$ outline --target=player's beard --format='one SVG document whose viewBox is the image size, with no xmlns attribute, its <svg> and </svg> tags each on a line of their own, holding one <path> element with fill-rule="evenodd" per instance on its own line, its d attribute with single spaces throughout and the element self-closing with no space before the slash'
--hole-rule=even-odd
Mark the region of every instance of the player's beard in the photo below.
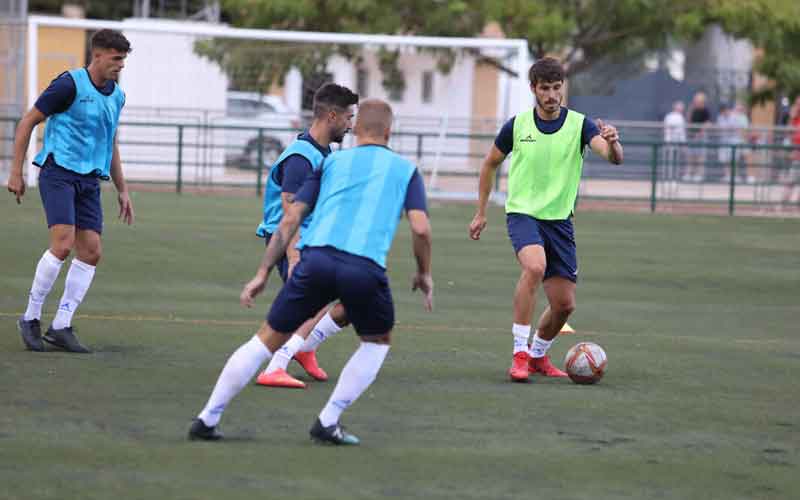
<svg viewBox="0 0 800 500">
<path fill-rule="evenodd" d="M 338 130 L 333 132 L 331 136 L 331 142 L 333 142 L 341 144 L 343 141 L 344 137 L 349 130 L 350 129 L 346 129 L 341 131 Z"/>
<path fill-rule="evenodd" d="M 544 103 L 537 97 L 536 99 L 538 107 L 543 110 L 549 112 L 553 112 L 559 108 L 561 104 L 562 98 L 561 97 L 555 101 L 551 101 L 548 103 Z M 551 111 L 550 107 L 555 107 Z"/>
</svg>

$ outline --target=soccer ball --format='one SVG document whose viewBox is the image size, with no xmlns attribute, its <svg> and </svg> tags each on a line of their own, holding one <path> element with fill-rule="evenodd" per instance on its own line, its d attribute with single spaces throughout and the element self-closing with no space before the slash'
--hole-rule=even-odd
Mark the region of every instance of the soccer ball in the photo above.
<svg viewBox="0 0 800 500">
<path fill-rule="evenodd" d="M 568 352 L 565 359 L 565 365 L 566 371 L 571 380 L 577 384 L 592 384 L 596 383 L 603 377 L 607 364 L 607 357 L 605 351 L 597 344 L 590 342 L 581 342 L 572 347 Z"/>
</svg>

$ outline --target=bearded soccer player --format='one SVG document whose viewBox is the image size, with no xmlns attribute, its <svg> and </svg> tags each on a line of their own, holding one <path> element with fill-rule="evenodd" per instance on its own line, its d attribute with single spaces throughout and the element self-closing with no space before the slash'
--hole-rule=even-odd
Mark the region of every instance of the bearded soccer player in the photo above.
<svg viewBox="0 0 800 500">
<path fill-rule="evenodd" d="M 333 83 L 328 83 L 319 88 L 314 95 L 313 108 L 313 120 L 311 126 L 286 148 L 270 169 L 264 200 L 263 219 L 257 229 L 257 235 L 264 238 L 267 246 L 283 215 L 308 175 L 320 168 L 323 161 L 331 152 L 331 143 L 341 143 L 351 128 L 354 114 L 353 108 L 358 102 L 358 96 L 347 88 Z M 256 379 L 256 383 L 263 386 L 294 388 L 305 388 L 305 383 L 291 376 L 286 370 L 292 358 L 297 360 L 310 376 L 319 381 L 327 380 L 327 373 L 319 366 L 316 356 L 316 349 L 325 340 L 339 331 L 348 323 L 343 307 L 338 303 L 326 313 L 324 309 L 313 318 L 301 326 L 275 354 L 266 368 Z M 296 238 L 277 265 L 284 283 L 299 259 L 299 253 L 295 248 Z M 301 231 L 307 230 L 312 218 L 308 217 L 304 222 Z"/>
<path fill-rule="evenodd" d="M 527 381 L 531 373 L 551 377 L 566 377 L 566 373 L 551 364 L 547 351 L 575 308 L 575 295 L 578 267 L 572 219 L 580 180 L 586 146 L 613 165 L 623 163 L 623 151 L 617 130 L 599 120 L 595 123 L 580 113 L 562 106 L 565 72 L 559 61 L 548 57 L 535 62 L 529 70 L 530 87 L 536 102 L 534 108 L 526 110 L 508 121 L 501 129 L 481 168 L 477 211 L 469 227 L 469 236 L 477 241 L 487 224 L 486 210 L 496 170 L 513 150 L 512 161 L 508 176 L 508 195 L 505 207 L 508 233 L 521 269 L 513 299 L 513 357 L 509 375 L 512 381 Z M 538 321 L 537 328 L 531 340 L 531 324 L 537 290 L 541 283 L 549 304 Z"/>
</svg>

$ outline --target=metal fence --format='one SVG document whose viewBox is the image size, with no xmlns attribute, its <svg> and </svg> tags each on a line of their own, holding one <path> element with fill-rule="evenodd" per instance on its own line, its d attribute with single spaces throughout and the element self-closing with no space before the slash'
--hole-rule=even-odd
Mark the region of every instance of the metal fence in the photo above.
<svg viewBox="0 0 800 500">
<path fill-rule="evenodd" d="M 694 212 L 745 213 L 768 211 L 788 205 L 797 209 L 796 197 L 800 194 L 800 148 L 785 144 L 786 130 L 769 129 L 769 144 L 756 141 L 727 144 L 717 141 L 665 143 L 642 127 L 632 130 L 628 125 L 621 127 L 624 137 L 650 137 L 624 140 L 625 164 L 614 166 L 587 152 L 579 195 L 580 201 L 610 202 L 634 204 L 652 211 L 677 210 Z M 261 195 L 269 167 L 298 129 L 207 125 L 201 121 L 179 122 L 163 120 L 158 122 L 123 121 L 119 130 L 120 149 L 126 178 L 133 184 L 166 187 L 180 193 L 185 189 L 237 188 Z M 495 134 L 443 133 L 410 130 L 402 127 L 393 134 L 390 144 L 394 150 L 415 162 L 426 176 L 431 198 L 475 200 L 481 159 L 492 145 Z M 0 180 L 7 177 L 12 154 L 14 118 L 0 118 Z M 499 202 L 504 198 L 508 165 L 507 161 L 498 172 L 494 196 Z M 352 147 L 354 139 L 349 135 L 342 147 Z"/>
</svg>

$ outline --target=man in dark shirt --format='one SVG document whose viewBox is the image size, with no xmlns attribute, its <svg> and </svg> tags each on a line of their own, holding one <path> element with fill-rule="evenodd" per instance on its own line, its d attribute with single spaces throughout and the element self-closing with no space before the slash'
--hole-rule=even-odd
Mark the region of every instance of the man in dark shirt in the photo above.
<svg viewBox="0 0 800 500">
<path fill-rule="evenodd" d="M 706 106 L 706 95 L 702 92 L 698 92 L 694 97 L 691 105 L 689 109 L 689 141 L 695 143 L 701 143 L 697 145 L 689 147 L 689 164 L 686 172 L 682 180 L 688 182 L 701 182 L 705 176 L 706 149 L 702 144 L 708 141 L 708 130 L 712 123 L 712 119 L 711 114 Z"/>
<path fill-rule="evenodd" d="M 268 244 L 284 212 L 293 201 L 296 193 L 307 177 L 320 167 L 324 159 L 331 153 L 330 143 L 341 143 L 345 135 L 352 127 L 353 107 L 358 101 L 358 96 L 345 87 L 332 83 L 323 85 L 314 95 L 314 119 L 310 128 L 301 134 L 280 156 L 270 170 L 264 200 L 263 219 L 256 232 Z M 327 312 L 323 309 L 317 316 L 303 325 L 278 351 L 264 371 L 257 377 L 256 384 L 273 387 L 304 388 L 305 383 L 291 376 L 286 370 L 292 359 L 296 359 L 311 377 L 320 381 L 327 380 L 327 373 L 319 366 L 316 356 L 316 349 L 321 343 L 347 325 L 347 317 L 340 303 Z M 299 254 L 292 242 L 278 265 L 281 276 L 284 282 L 299 260 Z"/>
<path fill-rule="evenodd" d="M 120 32 L 106 29 L 96 32 L 91 41 L 92 60 L 88 67 L 70 70 L 59 75 L 37 100 L 33 108 L 24 115 L 16 131 L 13 162 L 8 187 L 20 204 L 26 188 L 22 173 L 23 161 L 34 127 L 47 119 L 42 149 L 32 162 L 41 168 L 39 175 L 39 192 L 44 206 L 49 232 L 50 244 L 37 265 L 26 311 L 17 323 L 25 346 L 31 351 L 44 351 L 43 340 L 59 348 L 73 352 L 89 352 L 75 337 L 71 323 L 72 317 L 90 287 L 101 253 L 101 236 L 103 224 L 99 179 L 112 179 L 118 192 L 119 216 L 128 224 L 133 224 L 134 212 L 123 175 L 116 139 L 116 132 L 120 113 L 125 101 L 125 95 L 116 83 L 130 49 L 130 43 Z M 66 277 L 65 287 L 56 316 L 46 334 L 42 338 L 40 323 L 42 306 L 60 272 L 62 264 L 74 247 L 75 254 Z"/>
</svg>

